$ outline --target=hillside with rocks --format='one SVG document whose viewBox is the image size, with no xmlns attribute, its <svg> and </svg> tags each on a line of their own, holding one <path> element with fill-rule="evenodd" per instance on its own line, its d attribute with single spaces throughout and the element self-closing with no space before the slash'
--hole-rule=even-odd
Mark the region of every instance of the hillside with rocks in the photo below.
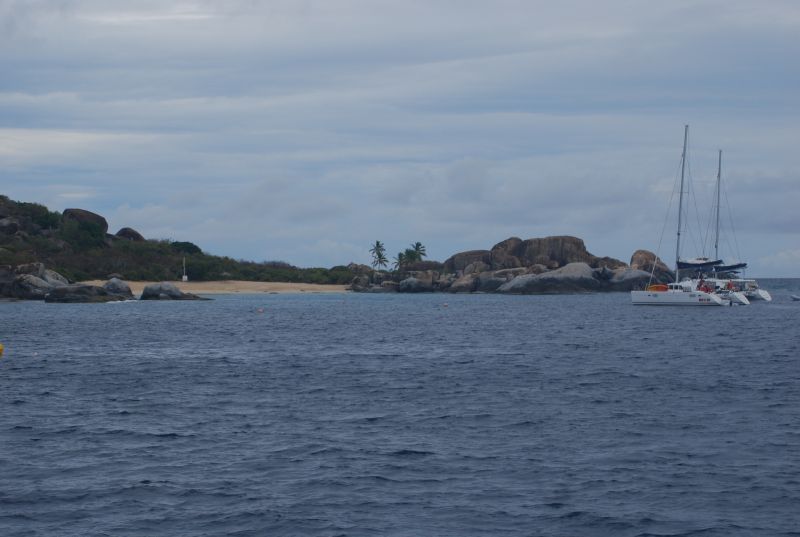
<svg viewBox="0 0 800 537">
<path fill-rule="evenodd" d="M 33 263 L 43 263 L 49 270 L 57 272 L 70 281 L 78 281 L 116 277 L 137 281 L 159 281 L 180 279 L 185 256 L 188 276 L 192 281 L 238 280 L 336 284 L 349 283 L 356 273 L 344 266 L 329 268 L 300 268 L 281 262 L 255 262 L 238 260 L 207 254 L 192 242 L 148 239 L 132 227 L 124 227 L 110 234 L 107 220 L 102 216 L 87 210 L 75 208 L 56 213 L 37 203 L 19 202 L 0 195 L 0 268 L 0 272 L 7 274 Z"/>
</svg>

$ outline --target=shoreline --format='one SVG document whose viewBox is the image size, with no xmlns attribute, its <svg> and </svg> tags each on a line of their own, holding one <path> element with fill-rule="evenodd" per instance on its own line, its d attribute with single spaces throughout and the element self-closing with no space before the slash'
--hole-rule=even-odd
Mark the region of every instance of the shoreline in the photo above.
<svg viewBox="0 0 800 537">
<path fill-rule="evenodd" d="M 187 282 L 177 281 L 168 281 L 184 292 L 200 295 L 213 294 L 251 294 L 268 293 L 272 294 L 297 293 L 343 293 L 348 291 L 348 285 L 299 283 L 289 282 L 267 282 L 232 280 L 222 280 L 220 281 L 191 281 Z M 134 295 L 140 295 L 146 285 L 160 282 L 148 281 L 126 281 Z M 106 282 L 102 280 L 90 280 L 77 283 L 101 286 Z"/>
</svg>

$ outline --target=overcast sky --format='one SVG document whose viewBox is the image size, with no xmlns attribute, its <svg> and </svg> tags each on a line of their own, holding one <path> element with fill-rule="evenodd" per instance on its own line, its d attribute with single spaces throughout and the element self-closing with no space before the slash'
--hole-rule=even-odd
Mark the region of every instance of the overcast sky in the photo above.
<svg viewBox="0 0 800 537">
<path fill-rule="evenodd" d="M 666 221 L 660 254 L 674 263 L 676 201 L 668 211 L 680 159 L 684 124 L 690 124 L 690 163 L 694 194 L 684 256 L 713 253 L 701 241 L 708 228 L 718 149 L 723 149 L 723 179 L 728 200 L 723 212 L 723 257 L 749 261 L 753 276 L 800 276 L 800 4 L 796 1 L 505 1 L 229 1 L 225 2 L 0 0 L 0 192 L 16 200 L 43 202 L 52 209 L 83 208 L 105 215 L 113 232 L 128 225 L 148 237 L 192 241 L 209 253 L 253 260 L 282 260 L 304 267 L 369 262 L 369 244 L 382 239 L 392 256 L 416 240 L 426 244 L 430 258 L 441 260 L 460 250 L 488 248 L 509 236 L 527 238 L 568 234 L 583 238 L 592 254 L 628 260 L 636 248 L 656 250 Z"/>
</svg>

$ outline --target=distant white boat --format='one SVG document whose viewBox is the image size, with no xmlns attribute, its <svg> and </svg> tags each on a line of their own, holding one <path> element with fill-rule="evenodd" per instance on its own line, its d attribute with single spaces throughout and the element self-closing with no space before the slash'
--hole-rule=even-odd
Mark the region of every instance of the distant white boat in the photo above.
<svg viewBox="0 0 800 537">
<path fill-rule="evenodd" d="M 790 298 L 794 301 L 800 301 L 800 296 L 796 295 L 790 295 Z"/>
</svg>

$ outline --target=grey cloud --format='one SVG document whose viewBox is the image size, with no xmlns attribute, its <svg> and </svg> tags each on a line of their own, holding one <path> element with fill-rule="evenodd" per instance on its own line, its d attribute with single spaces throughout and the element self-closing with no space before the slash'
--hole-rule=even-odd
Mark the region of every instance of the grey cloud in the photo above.
<svg viewBox="0 0 800 537">
<path fill-rule="evenodd" d="M 569 233 L 584 237 L 593 253 L 626 259 L 634 249 L 657 243 L 675 176 L 683 122 L 692 123 L 692 172 L 701 183 L 713 177 L 717 146 L 725 150 L 726 179 L 737 225 L 751 254 L 764 259 L 765 272 L 792 262 L 793 256 L 774 257 L 797 246 L 798 122 L 800 74 L 790 67 L 800 51 L 800 18 L 793 2 L 673 2 L 666 5 L 567 1 L 558 5 L 508 1 L 491 4 L 455 2 L 217 2 L 112 4 L 100 1 L 0 2 L 0 136 L 17 132 L 0 145 L 0 181 L 9 196 L 52 203 L 60 210 L 80 196 L 88 208 L 108 215 L 115 225 L 130 225 L 153 235 L 193 240 L 211 251 L 243 258 L 281 258 L 298 264 L 321 265 L 368 260 L 367 245 L 379 237 L 393 251 L 421 239 L 440 260 L 459 249 L 486 247 L 510 235 L 529 236 Z"/>
</svg>

